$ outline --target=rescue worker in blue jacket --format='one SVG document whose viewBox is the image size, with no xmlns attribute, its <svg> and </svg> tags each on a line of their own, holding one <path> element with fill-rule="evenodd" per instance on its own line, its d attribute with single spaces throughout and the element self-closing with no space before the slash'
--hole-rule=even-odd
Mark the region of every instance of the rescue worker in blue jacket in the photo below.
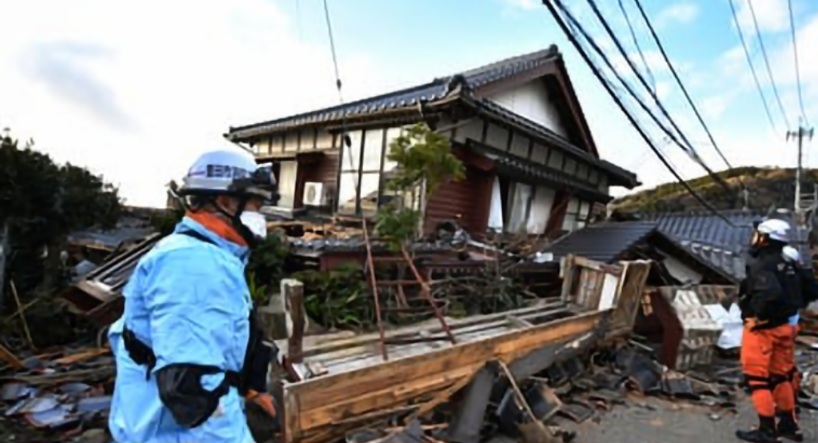
<svg viewBox="0 0 818 443">
<path fill-rule="evenodd" d="M 112 325 L 108 338 L 116 358 L 116 379 L 109 423 L 110 432 L 116 441 L 126 443 L 196 442 L 201 443 L 251 443 L 253 439 L 246 423 L 241 396 L 260 391 L 253 399 L 272 415 L 276 415 L 271 398 L 265 393 L 266 373 L 272 350 L 263 348 L 253 327 L 252 304 L 244 270 L 251 248 L 266 236 L 266 222 L 259 210 L 264 201 L 276 199 L 276 182 L 269 168 L 258 168 L 252 156 L 241 152 L 216 151 L 203 154 L 189 170 L 180 191 L 187 200 L 188 211 L 173 233 L 162 240 L 140 260 L 124 291 L 125 303 L 123 316 Z"/>
</svg>

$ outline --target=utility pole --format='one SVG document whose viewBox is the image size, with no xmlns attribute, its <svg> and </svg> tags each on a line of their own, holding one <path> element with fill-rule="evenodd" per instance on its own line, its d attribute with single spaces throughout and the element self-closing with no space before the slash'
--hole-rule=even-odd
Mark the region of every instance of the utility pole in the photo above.
<svg viewBox="0 0 818 443">
<path fill-rule="evenodd" d="M 795 191 L 794 210 L 800 227 L 804 225 L 804 209 L 801 204 L 801 179 L 802 167 L 803 139 L 806 137 L 812 139 L 814 132 L 814 128 L 806 129 L 800 123 L 797 131 L 788 131 L 786 138 L 788 142 L 792 138 L 797 139 L 798 147 L 797 165 L 795 177 Z"/>
</svg>

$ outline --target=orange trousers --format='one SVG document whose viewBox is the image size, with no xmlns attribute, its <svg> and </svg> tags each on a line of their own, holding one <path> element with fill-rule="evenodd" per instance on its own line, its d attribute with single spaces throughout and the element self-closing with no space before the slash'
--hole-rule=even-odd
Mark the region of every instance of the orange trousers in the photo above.
<svg viewBox="0 0 818 443">
<path fill-rule="evenodd" d="M 793 388 L 790 378 L 795 365 L 794 338 L 794 327 L 788 324 L 773 328 L 754 331 L 752 329 L 753 322 L 748 322 L 743 331 L 741 354 L 741 360 L 742 368 L 748 383 L 754 407 L 759 415 L 765 417 L 774 417 L 777 409 L 782 412 L 792 412 L 795 407 L 795 400 Z"/>
<path fill-rule="evenodd" d="M 798 335 L 799 330 L 800 330 L 798 325 L 794 325 L 792 335 L 793 333 L 793 361 L 794 365 L 792 371 L 792 375 L 791 382 L 794 395 L 796 396 L 800 390 L 801 380 L 801 374 L 797 367 L 795 363 L 795 354 L 794 356 L 795 348 L 795 340 Z"/>
</svg>

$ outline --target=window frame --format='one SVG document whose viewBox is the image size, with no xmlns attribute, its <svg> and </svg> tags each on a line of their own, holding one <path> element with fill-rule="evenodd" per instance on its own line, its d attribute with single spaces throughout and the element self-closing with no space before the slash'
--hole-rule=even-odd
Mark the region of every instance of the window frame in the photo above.
<svg viewBox="0 0 818 443">
<path fill-rule="evenodd" d="M 402 127 L 372 127 L 354 131 L 360 131 L 360 140 L 357 147 L 354 139 L 352 146 L 347 148 L 340 137 L 340 148 L 338 180 L 338 189 L 336 193 L 336 212 L 346 215 L 371 217 L 380 206 L 384 195 L 384 168 L 386 163 L 387 135 L 390 130 L 398 129 L 402 131 Z M 362 203 L 365 197 L 362 193 L 362 184 L 364 180 L 364 175 L 377 175 L 377 191 L 375 204 L 373 209 L 365 209 Z M 353 184 L 356 188 L 353 197 L 345 202 L 341 200 L 341 192 L 345 182 L 344 175 L 353 177 Z M 377 145 L 369 145 L 370 150 L 379 149 L 378 159 L 374 162 L 374 157 L 369 157 L 373 164 L 365 165 L 363 160 L 372 152 L 367 151 L 367 140 L 375 138 Z M 348 156 L 350 152 L 357 155 L 357 159 L 351 168 L 349 165 Z M 343 205 L 354 199 L 354 209 Z M 376 162 L 378 167 L 373 167 Z"/>
</svg>

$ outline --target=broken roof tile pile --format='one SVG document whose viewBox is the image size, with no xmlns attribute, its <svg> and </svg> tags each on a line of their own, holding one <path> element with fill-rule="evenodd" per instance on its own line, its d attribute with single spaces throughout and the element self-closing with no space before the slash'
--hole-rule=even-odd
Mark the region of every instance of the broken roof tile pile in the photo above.
<svg viewBox="0 0 818 443">
<path fill-rule="evenodd" d="M 111 384 L 114 374 L 114 364 L 108 348 L 87 347 L 86 348 L 66 349 L 58 352 L 35 355 L 9 362 L 12 366 L 0 372 L 0 400 L 3 406 L 1 420 L 10 421 L 40 431 L 42 436 L 59 437 L 61 441 L 67 441 L 89 429 L 103 429 L 111 401 Z"/>
<path fill-rule="evenodd" d="M 72 232 L 68 236 L 68 242 L 76 245 L 107 250 L 114 250 L 118 247 L 136 242 L 157 231 L 151 224 L 148 214 L 143 213 L 147 209 L 137 208 L 126 208 L 126 214 L 120 217 L 115 227 L 108 229 L 104 229 L 100 227 L 92 227 L 84 230 Z"/>
</svg>

